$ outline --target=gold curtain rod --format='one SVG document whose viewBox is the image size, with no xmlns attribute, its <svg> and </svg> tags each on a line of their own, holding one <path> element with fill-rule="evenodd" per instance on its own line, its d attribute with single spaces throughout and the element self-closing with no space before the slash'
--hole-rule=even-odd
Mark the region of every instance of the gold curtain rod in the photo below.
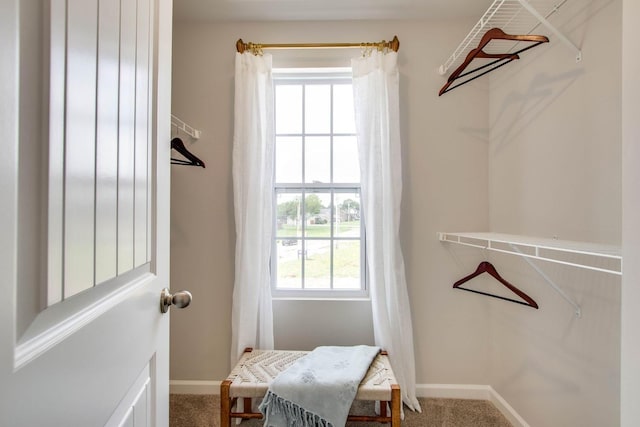
<svg viewBox="0 0 640 427">
<path fill-rule="evenodd" d="M 237 52 L 242 53 L 248 50 L 255 54 L 259 53 L 263 49 L 300 49 L 329 48 L 376 48 L 379 50 L 390 49 L 396 52 L 398 51 L 400 43 L 398 37 L 394 36 L 393 40 L 389 41 L 357 43 L 303 43 L 297 44 L 293 43 L 281 44 L 264 44 L 246 43 L 239 39 L 236 43 Z"/>
</svg>

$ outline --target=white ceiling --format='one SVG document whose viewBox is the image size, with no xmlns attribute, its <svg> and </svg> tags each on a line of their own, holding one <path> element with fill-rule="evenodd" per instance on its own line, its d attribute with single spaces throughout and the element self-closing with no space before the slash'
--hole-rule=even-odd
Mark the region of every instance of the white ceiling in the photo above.
<svg viewBox="0 0 640 427">
<path fill-rule="evenodd" d="M 315 21 L 330 20 L 425 19 L 442 20 L 460 18 L 480 17 L 494 0 L 174 0 L 174 16 L 176 20 L 239 21 L 309 20 Z"/>
</svg>

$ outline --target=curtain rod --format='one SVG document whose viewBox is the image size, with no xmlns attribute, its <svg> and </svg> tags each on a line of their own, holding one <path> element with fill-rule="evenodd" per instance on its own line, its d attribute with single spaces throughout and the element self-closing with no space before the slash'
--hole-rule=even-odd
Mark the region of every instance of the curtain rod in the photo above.
<svg viewBox="0 0 640 427">
<path fill-rule="evenodd" d="M 398 52 L 400 43 L 398 37 L 394 36 L 393 40 L 389 41 L 357 43 L 303 43 L 297 44 L 293 43 L 283 44 L 264 44 L 246 43 L 239 39 L 236 43 L 237 52 L 242 53 L 248 50 L 255 54 L 260 53 L 262 49 L 300 49 L 329 48 L 377 48 L 378 50 L 389 49 Z"/>
</svg>

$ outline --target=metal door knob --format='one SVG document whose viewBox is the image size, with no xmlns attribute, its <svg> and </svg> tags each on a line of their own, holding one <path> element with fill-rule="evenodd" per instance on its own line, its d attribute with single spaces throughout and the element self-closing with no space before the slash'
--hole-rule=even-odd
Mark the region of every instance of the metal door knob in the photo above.
<svg viewBox="0 0 640 427">
<path fill-rule="evenodd" d="M 192 297 L 191 293 L 185 290 L 178 291 L 172 295 L 168 288 L 164 288 L 161 293 L 160 308 L 162 313 L 166 313 L 171 305 L 173 305 L 177 308 L 182 308 L 187 307 L 191 303 Z"/>
</svg>

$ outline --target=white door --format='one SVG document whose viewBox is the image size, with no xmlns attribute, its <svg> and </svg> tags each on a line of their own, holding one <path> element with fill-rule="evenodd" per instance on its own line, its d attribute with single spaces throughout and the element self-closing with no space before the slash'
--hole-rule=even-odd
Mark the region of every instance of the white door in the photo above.
<svg viewBox="0 0 640 427">
<path fill-rule="evenodd" d="M 168 314 L 160 313 L 160 291 L 169 285 L 169 183 L 171 0 L 0 0 L 0 297 L 0 426 L 168 426 Z"/>
</svg>

